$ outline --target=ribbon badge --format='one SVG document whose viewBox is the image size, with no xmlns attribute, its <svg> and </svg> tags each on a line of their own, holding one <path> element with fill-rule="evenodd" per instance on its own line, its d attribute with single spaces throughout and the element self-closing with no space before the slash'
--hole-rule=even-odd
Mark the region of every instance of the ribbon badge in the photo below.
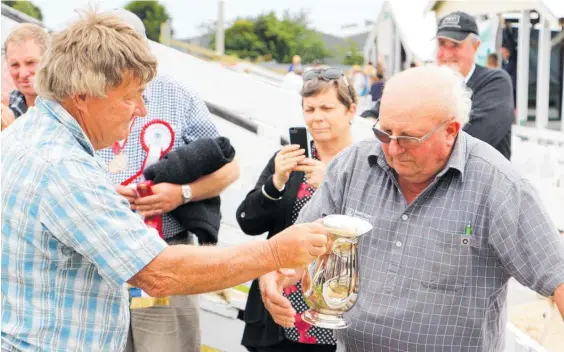
<svg viewBox="0 0 564 352">
<path fill-rule="evenodd" d="M 168 122 L 161 120 L 153 120 L 144 126 L 141 132 L 141 143 L 143 148 L 148 154 L 147 159 L 157 156 L 155 160 L 148 160 L 146 159 L 144 167 L 148 166 L 159 160 L 162 156 L 167 153 L 172 149 L 174 142 L 174 132 L 171 126 Z"/>
<path fill-rule="evenodd" d="M 122 183 L 125 187 L 142 175 L 145 168 L 153 164 L 172 149 L 174 142 L 174 132 L 171 126 L 168 122 L 161 120 L 153 120 L 145 125 L 141 132 L 141 145 L 147 154 L 142 166 L 138 172 Z M 161 215 L 143 219 L 146 225 L 157 230 L 161 238 L 163 238 L 163 226 L 162 217 Z M 145 181 L 136 185 L 136 189 L 140 197 L 149 196 L 153 194 L 152 189 L 153 184 L 152 181 Z"/>
<path fill-rule="evenodd" d="M 122 182 L 122 185 L 126 186 L 132 183 L 136 179 L 142 175 L 145 168 L 157 162 L 160 158 L 171 150 L 174 144 L 175 136 L 174 130 L 168 122 L 161 120 L 153 120 L 145 125 L 142 129 L 140 137 L 142 149 L 147 153 L 144 161 L 140 169 L 136 173 L 126 180 Z"/>
</svg>

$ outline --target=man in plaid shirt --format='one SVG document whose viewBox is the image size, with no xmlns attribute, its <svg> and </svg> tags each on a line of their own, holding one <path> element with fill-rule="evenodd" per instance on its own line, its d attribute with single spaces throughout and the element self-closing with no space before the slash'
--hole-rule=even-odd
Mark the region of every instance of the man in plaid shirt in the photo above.
<svg viewBox="0 0 564 352">
<path fill-rule="evenodd" d="M 1 223 L 2 232 L 1 309 L 1 351 L 124 351 L 130 319 L 126 282 L 156 297 L 197 294 L 233 286 L 283 267 L 302 267 L 327 251 L 327 237 L 319 224 L 293 226 L 271 240 L 257 241 L 229 248 L 180 245 L 170 246 L 132 210 L 125 197 L 118 194 L 107 174 L 107 169 L 95 153 L 128 136 L 133 118 L 147 115 L 143 94 L 146 84 L 156 76 L 157 63 L 144 38 L 115 16 L 97 14 L 90 10 L 81 20 L 55 35 L 37 73 L 36 87 L 38 94 L 35 108 L 30 110 L 2 134 Z"/>
<path fill-rule="evenodd" d="M 491 146 L 469 135 L 460 129 L 467 119 L 471 108 L 470 95 L 462 76 L 446 67 L 428 66 L 407 70 L 393 77 L 384 88 L 379 120 L 373 129 L 378 141 L 365 141 L 341 153 L 328 167 L 324 182 L 302 211 L 297 222 L 313 221 L 325 214 L 344 214 L 365 218 L 373 224 L 373 230 L 359 239 L 360 294 L 357 303 L 344 317 L 352 324 L 337 334 L 339 345 L 348 351 L 470 351 L 497 352 L 504 351 L 508 281 L 513 276 L 521 283 L 546 296 L 554 295 L 555 302 L 564 318 L 564 243 L 532 185 L 514 170 L 510 163 Z M 276 285 L 277 273 L 270 273 L 260 280 L 266 294 L 265 305 L 279 325 L 292 326 L 294 313 Z"/>
<path fill-rule="evenodd" d="M 173 149 L 200 138 L 214 138 L 220 136 L 202 99 L 191 90 L 173 77 L 157 73 L 155 79 L 148 84 L 144 92 L 144 98 L 147 109 L 147 117 L 134 119 L 128 139 L 124 142 L 122 152 L 127 160 L 126 168 L 117 172 L 110 170 L 109 177 L 116 185 L 118 192 L 130 199 L 132 206 L 142 215 L 147 217 L 162 215 L 164 240 L 169 244 L 193 244 L 194 235 L 183 228 L 177 220 L 167 213 L 188 202 L 195 202 L 217 196 L 238 178 L 239 172 L 238 162 L 233 161 L 214 173 L 204 176 L 191 184 L 179 185 L 164 183 L 155 184 L 152 188 L 154 196 L 139 198 L 133 189 L 120 185 L 142 169 L 148 153 L 143 149 L 141 135 L 152 122 L 159 121 L 168 123 L 174 133 Z M 131 310 L 131 330 L 126 351 L 135 351 L 200 352 L 199 304 L 197 296 L 174 296 L 169 298 L 169 304 L 139 308 Z M 110 12 L 130 25 L 140 34 L 146 38 L 143 22 L 135 14 L 123 9 L 117 9 Z M 116 156 L 111 147 L 97 152 L 108 166 Z M 133 184 L 143 180 L 143 176 L 132 179 Z"/>
</svg>

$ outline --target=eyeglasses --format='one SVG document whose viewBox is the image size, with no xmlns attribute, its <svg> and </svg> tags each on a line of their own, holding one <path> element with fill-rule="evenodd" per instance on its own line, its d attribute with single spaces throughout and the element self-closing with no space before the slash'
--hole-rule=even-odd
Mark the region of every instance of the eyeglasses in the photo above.
<svg viewBox="0 0 564 352">
<path fill-rule="evenodd" d="M 304 82 L 312 80 L 316 78 L 321 79 L 327 81 L 333 80 L 337 80 L 343 77 L 346 85 L 349 91 L 349 93 L 352 100 L 353 96 L 348 80 L 344 77 L 344 73 L 341 69 L 335 68 L 329 68 L 325 69 L 313 69 L 309 70 L 303 74 L 302 78 L 303 78 Z"/>
<path fill-rule="evenodd" d="M 420 138 L 408 136 L 392 136 L 385 132 L 379 129 L 379 120 L 376 121 L 376 123 L 372 129 L 373 129 L 374 134 L 379 141 L 383 143 L 388 144 L 393 140 L 395 140 L 401 148 L 408 149 L 413 149 L 419 147 L 421 143 L 428 139 L 431 135 L 437 131 L 448 122 L 453 120 L 451 119 L 445 121 L 439 125 L 427 134 Z"/>
</svg>

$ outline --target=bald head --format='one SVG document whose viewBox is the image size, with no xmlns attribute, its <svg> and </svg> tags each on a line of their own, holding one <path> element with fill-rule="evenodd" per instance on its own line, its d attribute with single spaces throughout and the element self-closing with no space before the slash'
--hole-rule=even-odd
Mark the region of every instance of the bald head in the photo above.
<svg viewBox="0 0 564 352">
<path fill-rule="evenodd" d="M 382 146 L 387 162 L 397 173 L 401 183 L 405 185 L 410 184 L 413 189 L 421 191 L 432 181 L 434 176 L 443 168 L 449 157 L 461 127 L 468 119 L 471 106 L 471 93 L 460 74 L 449 68 L 432 65 L 412 68 L 393 76 L 386 84 L 383 93 L 378 124 L 376 128 L 389 136 L 416 139 L 418 144 L 403 144 L 392 139 L 384 140 Z"/>
<path fill-rule="evenodd" d="M 381 104 L 381 114 L 385 114 L 387 109 L 402 109 L 405 114 L 414 115 L 414 114 L 431 117 L 441 120 L 450 117 L 455 117 L 462 125 L 468 121 L 471 107 L 471 91 L 467 88 L 463 77 L 458 73 L 448 67 L 433 65 L 424 66 L 411 68 L 393 76 L 386 84 L 383 93 Z"/>
</svg>

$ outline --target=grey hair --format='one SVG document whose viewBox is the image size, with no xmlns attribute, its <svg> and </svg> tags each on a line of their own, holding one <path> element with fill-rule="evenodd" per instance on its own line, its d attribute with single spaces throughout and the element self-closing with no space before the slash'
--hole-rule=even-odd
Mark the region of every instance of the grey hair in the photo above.
<svg viewBox="0 0 564 352">
<path fill-rule="evenodd" d="M 24 23 L 17 26 L 8 36 L 5 42 L 4 47 L 7 53 L 8 44 L 13 43 L 19 44 L 32 40 L 39 46 L 42 55 L 46 51 L 48 46 L 49 46 L 50 36 L 45 29 L 35 24 L 29 23 Z"/>
<path fill-rule="evenodd" d="M 53 36 L 51 44 L 42 59 L 36 77 L 36 90 L 39 96 L 61 101 L 73 96 L 84 95 L 89 95 L 101 98 L 105 97 L 107 89 L 116 87 L 122 84 L 127 75 L 146 84 L 155 77 L 157 68 L 156 58 L 152 55 L 145 39 L 130 26 L 115 16 L 97 13 L 93 10 L 88 10 L 84 18 L 76 22 L 65 30 Z"/>
<path fill-rule="evenodd" d="M 467 123 L 469 119 L 472 105 L 471 96 L 472 98 L 472 90 L 467 87 L 464 77 L 457 71 L 447 66 L 428 65 L 434 68 L 436 76 L 436 82 L 441 82 L 440 89 L 441 94 L 443 95 L 441 101 L 443 102 L 445 110 L 451 112 L 454 117 L 462 124 Z"/>
</svg>

